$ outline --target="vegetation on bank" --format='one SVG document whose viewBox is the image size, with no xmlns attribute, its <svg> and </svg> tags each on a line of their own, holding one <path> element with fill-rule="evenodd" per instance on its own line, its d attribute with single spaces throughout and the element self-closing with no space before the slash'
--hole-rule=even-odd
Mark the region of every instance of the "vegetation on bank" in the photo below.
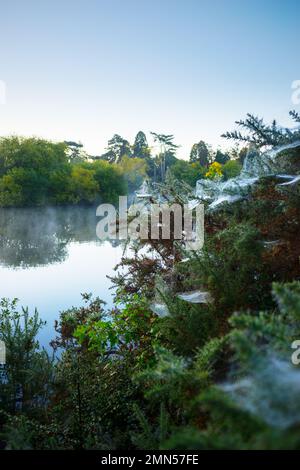
<svg viewBox="0 0 300 470">
<path fill-rule="evenodd" d="M 67 146 L 63 143 L 54 143 L 40 139 L 30 138 L 9 137 L 0 139 L 0 206 L 4 207 L 15 206 L 34 206 L 67 204 L 90 203 L 103 199 L 111 201 L 121 194 L 125 194 L 127 190 L 126 183 L 120 168 L 104 161 L 90 162 L 83 160 L 70 160 L 67 151 Z"/>
<path fill-rule="evenodd" d="M 152 155 L 144 133 L 139 132 L 133 145 L 116 135 L 108 142 L 108 150 L 104 155 L 97 157 L 88 155 L 82 150 L 82 145 L 71 142 L 55 143 L 38 138 L 4 137 L 0 138 L 0 207 L 14 207 L 56 205 L 91 204 L 102 202 L 116 202 L 119 195 L 124 195 L 137 189 L 145 178 L 155 181 L 164 181 L 167 171 L 171 171 L 176 177 L 194 187 L 198 179 L 206 175 L 209 164 L 214 160 L 223 167 L 220 171 L 226 179 L 239 172 L 240 166 L 238 160 L 230 160 L 228 156 L 218 151 L 214 155 L 202 141 L 200 148 L 193 146 L 190 161 L 180 160 L 175 155 L 177 147 L 173 142 L 173 136 L 155 134 L 158 147 L 157 154 Z"/>
<path fill-rule="evenodd" d="M 7 364 L 2 369 L 0 426 L 2 447 L 8 449 L 255 449 L 300 448 L 299 428 L 300 424 L 300 368 L 291 362 L 291 343 L 299 338 L 300 302 L 299 230 L 300 218 L 299 184 L 279 186 L 277 176 L 270 176 L 259 180 L 252 188 L 249 196 L 231 204 L 226 203 L 217 210 L 206 213 L 205 224 L 206 241 L 203 250 L 187 254 L 172 240 L 152 241 L 146 246 L 137 246 L 133 257 L 122 259 L 121 266 L 127 267 L 125 274 L 119 273 L 113 280 L 117 290 L 114 309 L 107 312 L 101 300 L 84 294 L 85 306 L 62 312 L 56 326 L 57 336 L 51 345 L 62 350 L 61 359 L 54 361 L 37 345 L 36 336 L 42 325 L 37 315 L 30 317 L 27 310 L 19 310 L 16 301 L 1 301 L 0 337 L 7 345 Z M 195 290 L 208 291 L 212 300 L 205 304 L 190 303 L 178 297 L 176 293 Z M 296 175 L 300 172 L 300 147 L 285 151 L 280 157 Z M 248 126 L 250 139 L 260 138 L 280 140 L 281 134 L 274 125 L 272 134 L 269 128 Z M 158 299 L 167 306 L 169 314 L 164 316 L 154 313 L 153 305 Z M 185 189 L 179 190 L 170 197 L 170 202 L 181 202 Z"/>
</svg>

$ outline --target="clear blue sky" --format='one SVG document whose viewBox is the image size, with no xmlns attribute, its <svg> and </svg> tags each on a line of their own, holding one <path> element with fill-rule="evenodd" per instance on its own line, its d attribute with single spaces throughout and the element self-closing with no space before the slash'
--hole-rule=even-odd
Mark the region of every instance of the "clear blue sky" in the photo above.
<svg viewBox="0 0 300 470">
<path fill-rule="evenodd" d="M 176 134 L 176 142 L 182 145 L 180 156 L 187 156 L 192 143 L 203 139 L 216 146 L 222 142 L 221 133 L 234 127 L 234 120 L 244 117 L 247 112 L 258 114 L 269 120 L 276 117 L 285 124 L 290 123 L 287 118 L 288 110 L 294 107 L 291 102 L 291 83 L 300 78 L 299 46 L 300 42 L 300 0 L 294 0 L 85 0 L 0 0 L 1 12 L 0 43 L 0 80 L 5 80 L 7 87 L 7 104 L 0 106 L 0 135 L 15 133 L 25 135 L 36 135 L 56 140 L 81 140 L 90 153 L 101 154 L 108 139 L 116 132 L 131 140 L 138 130 Z"/>
</svg>

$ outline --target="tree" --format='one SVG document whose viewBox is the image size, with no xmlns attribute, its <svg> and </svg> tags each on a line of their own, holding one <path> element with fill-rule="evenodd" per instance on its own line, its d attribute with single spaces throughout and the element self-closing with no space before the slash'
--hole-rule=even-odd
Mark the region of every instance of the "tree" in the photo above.
<svg viewBox="0 0 300 470">
<path fill-rule="evenodd" d="M 249 113 L 248 113 L 245 120 L 236 121 L 236 124 L 248 133 L 243 134 L 239 131 L 227 132 L 221 135 L 222 137 L 252 144 L 257 148 L 269 146 L 277 146 L 289 144 L 300 139 L 300 131 L 298 126 L 294 131 L 288 128 L 283 128 L 277 124 L 277 120 L 273 120 L 272 124 L 268 125 L 260 118 Z M 299 114 L 294 111 L 290 111 L 290 115 L 294 121 L 299 124 L 300 118 Z"/>
<path fill-rule="evenodd" d="M 70 162 L 79 162 L 88 159 L 88 155 L 87 154 L 83 149 L 83 144 L 79 142 L 79 143 L 72 141 L 64 141 L 67 147 L 67 154 Z"/>
<path fill-rule="evenodd" d="M 108 151 L 101 155 L 96 157 L 93 157 L 93 160 L 98 161 L 96 160 L 101 160 L 105 161 L 109 163 L 115 163 L 116 159 L 116 155 L 110 148 Z"/>
<path fill-rule="evenodd" d="M 122 172 L 128 184 L 128 188 L 131 192 L 136 189 L 140 186 L 147 175 L 147 164 L 145 160 L 141 158 L 131 158 L 124 156 L 119 166 L 122 170 Z"/>
<path fill-rule="evenodd" d="M 23 413 L 27 411 L 32 413 L 35 407 L 40 415 L 44 413 L 49 399 L 50 391 L 50 383 L 53 370 L 51 360 L 45 350 L 41 350 L 38 343 L 37 336 L 41 329 L 46 324 L 39 317 L 38 313 L 35 309 L 34 315 L 30 315 L 28 309 L 23 307 L 19 311 L 17 303 L 17 299 L 10 301 L 7 299 L 0 299 L 0 339 L 6 346 L 6 362 L 3 368 L 0 372 L 0 394 L 1 410 L 14 413 L 22 411 Z"/>
<path fill-rule="evenodd" d="M 180 159 L 176 159 L 178 160 L 169 168 L 172 174 L 178 181 L 183 181 L 188 184 L 192 187 L 195 187 L 197 180 L 203 178 L 205 171 L 203 167 L 198 162 L 194 163 L 189 163 L 188 161 Z"/>
<path fill-rule="evenodd" d="M 40 173 L 45 173 L 46 175 L 54 169 L 64 164 L 68 161 L 66 154 L 66 145 L 63 143 L 54 143 L 43 139 L 33 138 L 27 138 L 14 136 L 0 138 L 0 177 L 11 169 L 17 167 L 27 168 L 36 170 Z"/>
<path fill-rule="evenodd" d="M 117 134 L 115 134 L 108 142 L 107 152 L 101 156 L 103 159 L 107 160 L 112 163 L 119 163 L 122 158 L 122 157 L 126 155 L 130 157 L 131 155 L 131 150 L 130 145 L 128 141 Z"/>
<path fill-rule="evenodd" d="M 126 180 L 124 176 L 122 167 L 123 161 L 126 157 L 123 158 L 120 165 L 115 164 L 111 164 L 105 161 L 100 160 L 96 161 L 91 165 L 94 171 L 95 171 L 94 178 L 97 181 L 100 188 L 101 200 L 105 202 L 114 203 L 118 203 L 118 197 L 127 194 L 127 187 Z"/>
<path fill-rule="evenodd" d="M 207 145 L 204 141 L 201 140 L 193 145 L 190 154 L 190 162 L 195 163 L 195 162 L 199 162 L 202 166 L 207 167 L 208 167 L 209 163 L 209 155 L 210 157 L 209 149 Z"/>
<path fill-rule="evenodd" d="M 145 133 L 141 131 L 139 131 L 136 136 L 135 139 L 133 147 L 133 157 L 138 158 L 146 158 L 150 156 L 150 151 Z"/>
<path fill-rule="evenodd" d="M 173 156 L 175 156 L 176 150 L 178 147 L 178 145 L 174 144 L 173 139 L 174 141 L 174 136 L 172 135 L 158 134 L 154 132 L 150 132 L 154 139 L 154 142 L 157 142 L 159 146 L 159 152 L 156 158 L 157 162 L 160 167 L 161 173 L 161 180 L 164 181 L 166 172 L 167 164 L 167 157 L 170 161 Z"/>
<path fill-rule="evenodd" d="M 218 149 L 216 153 L 215 158 L 214 157 L 215 162 L 219 163 L 223 165 L 230 160 L 230 156 L 228 154 L 224 153 L 220 150 Z"/>
<path fill-rule="evenodd" d="M 20 206 L 23 205 L 23 195 L 21 183 L 16 177 L 12 169 L 9 174 L 4 175 L 0 180 L 0 207 Z"/>
<path fill-rule="evenodd" d="M 63 143 L 54 143 L 46 140 L 34 138 L 25 138 L 13 136 L 0 139 L 0 205 L 4 206 L 13 205 L 39 205 L 43 204 L 47 201 L 49 194 L 51 175 L 58 171 L 62 171 L 68 163 L 68 159 L 66 153 L 66 145 Z"/>
<path fill-rule="evenodd" d="M 242 148 L 238 142 L 235 142 L 235 143 L 229 151 L 228 153 L 229 155 L 231 160 L 235 160 L 239 162 L 242 166 L 246 157 L 249 150 L 250 146 L 242 146 Z"/>
<path fill-rule="evenodd" d="M 240 172 L 242 167 L 238 160 L 230 160 L 224 164 L 222 168 L 222 172 L 225 180 L 238 176 Z"/>
<path fill-rule="evenodd" d="M 84 166 L 76 164 L 72 169 L 71 177 L 68 190 L 70 202 L 73 203 L 79 203 L 86 202 L 90 203 L 94 201 L 100 192 L 99 185 L 95 179 L 95 170 L 90 168 L 85 168 Z"/>
<path fill-rule="evenodd" d="M 102 200 L 109 202 L 115 201 L 120 194 L 126 194 L 126 182 L 121 169 L 116 165 L 99 159 L 92 162 L 81 159 L 82 151 L 82 145 L 74 142 L 54 143 L 41 139 L 32 138 L 28 139 L 14 136 L 0 139 L 0 207 L 40 206 L 48 204 L 60 205 L 65 204 L 90 203 Z"/>
</svg>

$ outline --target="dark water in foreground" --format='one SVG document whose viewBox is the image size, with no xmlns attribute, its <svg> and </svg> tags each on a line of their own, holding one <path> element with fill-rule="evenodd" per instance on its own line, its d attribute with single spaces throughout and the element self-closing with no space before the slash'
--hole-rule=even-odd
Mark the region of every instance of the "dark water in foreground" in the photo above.
<svg viewBox="0 0 300 470">
<path fill-rule="evenodd" d="M 31 312 L 36 306 L 42 319 L 48 321 L 39 337 L 41 344 L 46 347 L 54 335 L 54 320 L 58 318 L 59 312 L 65 309 L 82 304 L 81 293 L 90 292 L 107 302 L 109 308 L 112 304 L 112 298 L 111 281 L 105 276 L 113 274 L 113 269 L 120 259 L 122 252 L 122 246 L 113 246 L 109 241 L 101 242 L 96 238 L 96 229 L 97 219 L 95 215 L 95 208 L 44 208 L 40 209 L 0 209 L 0 297 L 16 298 L 20 299 L 20 305 L 28 306 Z"/>
</svg>

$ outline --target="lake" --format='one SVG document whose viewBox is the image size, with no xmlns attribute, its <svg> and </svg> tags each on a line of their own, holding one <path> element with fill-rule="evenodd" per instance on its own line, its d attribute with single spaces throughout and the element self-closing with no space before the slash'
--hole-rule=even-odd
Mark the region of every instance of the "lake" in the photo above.
<svg viewBox="0 0 300 470">
<path fill-rule="evenodd" d="M 17 298 L 21 301 L 19 305 L 28 306 L 32 312 L 37 308 L 41 318 L 47 322 L 39 336 L 40 343 L 47 348 L 50 340 L 54 337 L 54 320 L 59 318 L 59 312 L 74 306 L 83 305 L 81 293 L 92 293 L 107 302 L 108 307 L 112 306 L 112 298 L 111 281 L 106 277 L 113 274 L 115 265 L 120 261 L 122 253 L 122 246 L 105 241 L 99 241 L 96 236 L 96 226 L 98 219 L 96 215 L 96 208 L 71 207 L 72 208 L 0 209 L 0 297 Z"/>
</svg>

